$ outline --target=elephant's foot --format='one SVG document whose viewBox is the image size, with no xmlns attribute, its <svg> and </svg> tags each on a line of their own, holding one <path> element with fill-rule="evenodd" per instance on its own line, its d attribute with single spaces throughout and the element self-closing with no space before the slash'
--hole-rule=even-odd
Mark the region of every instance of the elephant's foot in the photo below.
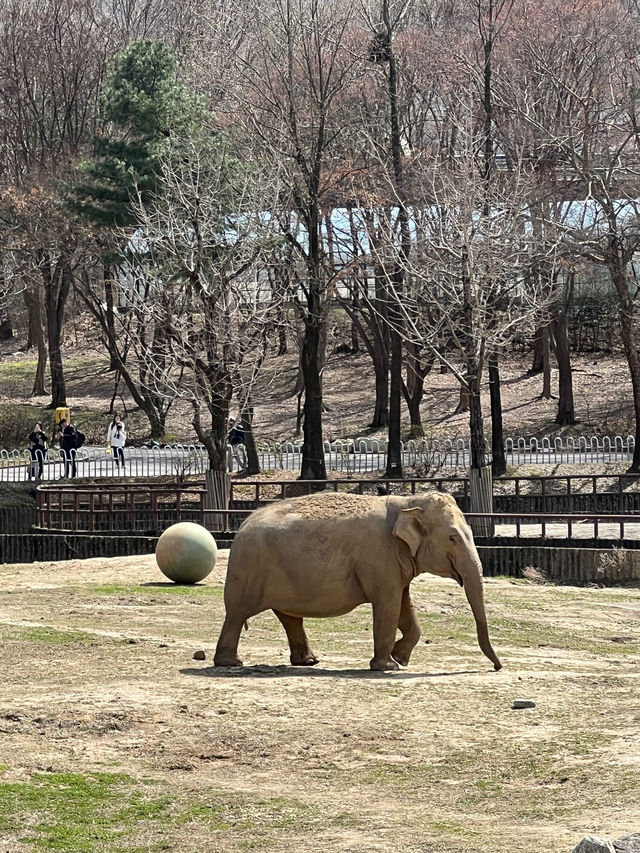
<svg viewBox="0 0 640 853">
<path fill-rule="evenodd" d="M 214 657 L 214 666 L 219 667 L 243 667 L 243 661 L 236 656 L 232 655 L 225 655 L 224 653 L 216 654 Z"/>
<path fill-rule="evenodd" d="M 292 653 L 290 657 L 291 665 L 296 666 L 314 666 L 319 662 L 319 658 L 315 656 L 314 652 L 309 651 L 308 653 L 302 654 L 294 654 Z"/>
<path fill-rule="evenodd" d="M 409 662 L 412 650 L 412 648 L 403 647 L 402 641 L 398 641 L 394 646 L 391 655 L 394 660 L 399 664 L 406 667 Z"/>
<path fill-rule="evenodd" d="M 370 662 L 370 669 L 376 671 L 394 671 L 399 670 L 399 664 L 392 658 L 374 658 Z"/>
</svg>

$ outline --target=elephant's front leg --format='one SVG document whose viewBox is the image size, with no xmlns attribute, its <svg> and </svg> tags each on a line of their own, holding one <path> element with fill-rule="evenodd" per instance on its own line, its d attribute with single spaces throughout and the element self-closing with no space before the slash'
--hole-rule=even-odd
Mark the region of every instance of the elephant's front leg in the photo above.
<svg viewBox="0 0 640 853">
<path fill-rule="evenodd" d="M 379 671 L 394 670 L 399 670 L 398 663 L 393 659 L 392 652 L 400 616 L 401 604 L 401 591 L 378 596 L 372 603 L 373 613 L 374 656 L 370 662 L 370 669 Z"/>
<path fill-rule="evenodd" d="M 400 665 L 407 666 L 413 649 L 417 644 L 421 634 L 420 627 L 416 617 L 414 608 L 409 591 L 409 586 L 403 590 L 398 627 L 402 634 L 402 637 L 396 641 L 392 651 L 392 656 Z"/>
<path fill-rule="evenodd" d="M 286 632 L 290 649 L 290 660 L 292 665 L 297 666 L 314 666 L 319 660 L 314 653 L 309 644 L 308 638 L 304 629 L 302 618 L 288 615 L 276 610 L 273 611 L 282 624 Z"/>
</svg>

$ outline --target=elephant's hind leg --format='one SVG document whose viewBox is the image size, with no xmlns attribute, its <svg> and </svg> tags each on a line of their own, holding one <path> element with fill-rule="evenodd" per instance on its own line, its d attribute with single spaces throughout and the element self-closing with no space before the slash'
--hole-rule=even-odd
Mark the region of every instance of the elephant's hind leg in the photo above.
<svg viewBox="0 0 640 853">
<path fill-rule="evenodd" d="M 236 616 L 232 616 L 227 612 L 221 631 L 214 657 L 214 666 L 243 666 L 242 660 L 239 659 L 237 651 L 239 642 L 240 634 L 245 620 Z"/>
<path fill-rule="evenodd" d="M 308 638 L 304 629 L 302 618 L 288 615 L 277 610 L 273 610 L 275 614 L 283 626 L 286 632 L 290 649 L 290 660 L 292 665 L 297 666 L 314 666 L 319 660 L 314 653 L 309 644 Z"/>
<path fill-rule="evenodd" d="M 398 622 L 398 627 L 402 634 L 402 637 L 396 641 L 392 651 L 392 658 L 405 667 L 408 664 L 412 650 L 416 646 L 421 634 L 420 627 L 416 617 L 408 586 L 403 592 L 400 614 Z"/>
</svg>

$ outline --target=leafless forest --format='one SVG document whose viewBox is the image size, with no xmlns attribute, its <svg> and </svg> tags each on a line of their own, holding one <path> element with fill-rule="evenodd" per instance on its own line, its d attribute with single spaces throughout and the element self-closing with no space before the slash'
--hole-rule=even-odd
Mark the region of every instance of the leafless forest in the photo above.
<svg viewBox="0 0 640 853">
<path fill-rule="evenodd" d="M 636 433 L 640 426 L 640 362 L 636 344 L 638 219 L 640 10 L 635 0 L 340 0 L 235 0 L 165 0 L 0 0 L 0 334 L 25 334 L 38 356 L 33 395 L 50 395 L 52 407 L 66 403 L 64 342 L 70 318 L 85 312 L 97 330 L 95 344 L 108 356 L 113 374 L 147 417 L 152 438 L 164 435 L 169 407 L 180 400 L 214 470 L 223 471 L 229 410 L 239 410 L 249 435 L 262 371 L 277 353 L 294 353 L 304 444 L 302 478 L 323 478 L 325 363 L 332 347 L 367 360 L 372 397 L 371 427 L 389 432 L 388 475 L 397 475 L 402 424 L 415 436 L 422 432 L 421 404 L 432 377 L 444 370 L 455 382 L 472 444 L 472 468 L 483 469 L 491 453 L 494 474 L 503 466 L 501 378 L 518 355 L 541 377 L 541 396 L 551 398 L 551 368 L 557 370 L 557 426 L 571 425 L 576 417 L 572 363 L 576 352 L 621 353 Z M 640 471 L 639 439 L 632 467 Z"/>
</svg>

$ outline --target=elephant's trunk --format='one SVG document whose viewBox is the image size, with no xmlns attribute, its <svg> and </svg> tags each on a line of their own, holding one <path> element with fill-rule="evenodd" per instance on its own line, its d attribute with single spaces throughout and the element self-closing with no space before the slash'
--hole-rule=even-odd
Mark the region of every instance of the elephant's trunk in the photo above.
<svg viewBox="0 0 640 853">
<path fill-rule="evenodd" d="M 461 573 L 465 593 L 475 619 L 479 645 L 482 651 L 492 662 L 496 671 L 501 669 L 502 665 L 490 642 L 484 603 L 482 579 L 482 569 L 479 558 L 471 559 L 467 571 Z"/>
</svg>

